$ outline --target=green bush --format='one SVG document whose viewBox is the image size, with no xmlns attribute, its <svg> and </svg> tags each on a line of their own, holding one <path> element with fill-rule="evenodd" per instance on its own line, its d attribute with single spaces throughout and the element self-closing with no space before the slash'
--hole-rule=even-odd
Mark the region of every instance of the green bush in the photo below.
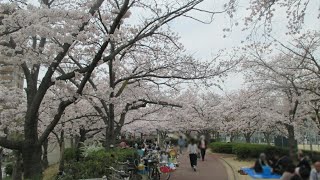
<svg viewBox="0 0 320 180">
<path fill-rule="evenodd" d="M 248 144 L 240 143 L 242 144 L 237 144 L 234 146 L 233 147 L 233 153 L 236 154 L 237 158 L 241 159 L 254 158 L 258 158 L 261 153 L 264 153 L 268 156 L 266 157 L 271 157 L 275 155 L 276 154 L 280 155 L 278 156 L 288 155 L 289 151 L 288 149 L 267 145 L 257 144 Z"/>
<path fill-rule="evenodd" d="M 276 154 L 280 156 L 280 157 L 285 155 L 289 155 L 289 149 L 285 148 L 278 147 L 276 146 L 271 146 L 269 145 L 265 148 L 264 153 L 269 157 L 276 155 Z"/>
<path fill-rule="evenodd" d="M 213 151 L 211 152 L 222 153 L 229 154 L 233 154 L 233 145 L 234 147 L 235 143 L 228 143 L 216 142 L 212 142 L 214 143 L 210 143 L 209 146 L 209 148 Z"/>
<path fill-rule="evenodd" d="M 100 178 L 105 175 L 109 175 L 110 171 L 107 169 L 109 166 L 118 167 L 116 166 L 118 165 L 114 164 L 115 160 L 120 161 L 125 161 L 129 159 L 131 159 L 136 156 L 136 152 L 135 149 L 122 149 L 114 148 L 116 149 L 108 150 L 109 151 L 103 150 L 99 150 L 94 153 L 90 153 L 80 161 L 76 162 L 77 161 L 70 161 L 65 165 L 65 169 L 66 175 L 63 179 L 65 180 L 72 179 L 81 179 L 96 178 Z"/>
<path fill-rule="evenodd" d="M 5 171 L 6 175 L 8 175 L 12 176 L 13 170 L 13 164 L 12 163 L 8 163 L 5 167 Z"/>
<path fill-rule="evenodd" d="M 74 148 L 66 148 L 64 151 L 64 155 L 63 153 L 64 159 L 66 161 L 71 161 L 76 159 L 76 149 Z"/>
<path fill-rule="evenodd" d="M 218 142 L 218 140 L 216 139 L 210 139 L 209 142 L 211 143 Z"/>
<path fill-rule="evenodd" d="M 236 154 L 237 158 L 242 159 L 251 158 L 255 158 L 259 157 L 260 153 L 266 153 L 265 150 L 268 146 L 267 145 L 251 144 L 238 144 L 233 146 L 233 153 Z"/>
<path fill-rule="evenodd" d="M 320 152 L 318 152 L 307 150 L 302 150 L 303 154 L 306 156 L 308 156 L 313 163 L 317 161 L 318 160 L 320 160 Z"/>
<path fill-rule="evenodd" d="M 90 159 L 90 160 L 81 161 L 77 162 L 74 162 L 66 164 L 65 169 L 66 175 L 67 175 L 65 179 L 71 178 L 72 179 L 83 179 L 96 178 L 100 178 L 105 175 L 108 175 L 109 173 L 107 167 L 111 165 L 111 161 L 107 159 L 95 160 Z"/>
<path fill-rule="evenodd" d="M 215 142 L 209 144 L 209 148 L 211 148 L 212 152 L 230 154 L 234 154 L 236 155 L 238 159 L 257 158 L 258 158 L 261 153 L 265 153 L 268 157 L 271 157 L 278 153 L 279 156 L 288 155 L 289 150 L 287 149 L 282 148 L 273 146 L 258 144 L 238 143 L 229 143 Z"/>
</svg>

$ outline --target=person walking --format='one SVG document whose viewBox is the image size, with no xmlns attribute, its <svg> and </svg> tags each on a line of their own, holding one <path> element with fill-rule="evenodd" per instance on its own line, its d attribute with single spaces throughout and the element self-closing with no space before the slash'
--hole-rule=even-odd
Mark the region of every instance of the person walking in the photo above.
<svg viewBox="0 0 320 180">
<path fill-rule="evenodd" d="M 182 136 L 180 136 L 178 141 L 179 151 L 181 155 L 183 152 L 183 150 L 186 144 L 185 145 L 185 141 Z"/>
<path fill-rule="evenodd" d="M 200 140 L 199 144 L 200 142 L 199 147 L 201 152 L 201 156 L 203 162 L 204 161 L 207 147 L 207 141 L 206 141 L 204 136 L 201 136 Z"/>
<path fill-rule="evenodd" d="M 191 139 L 189 144 L 188 146 L 188 150 L 190 161 L 191 167 L 192 167 L 194 171 L 196 171 L 197 161 L 198 146 L 197 145 L 195 139 Z"/>
</svg>

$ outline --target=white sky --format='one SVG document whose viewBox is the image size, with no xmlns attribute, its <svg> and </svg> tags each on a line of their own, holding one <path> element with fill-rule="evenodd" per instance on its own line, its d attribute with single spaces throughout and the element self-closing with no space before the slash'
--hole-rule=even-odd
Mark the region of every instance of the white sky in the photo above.
<svg viewBox="0 0 320 180">
<path fill-rule="evenodd" d="M 230 22 L 226 15 L 227 14 L 219 14 L 215 16 L 215 20 L 210 24 L 204 24 L 188 18 L 180 18 L 171 24 L 172 29 L 181 36 L 181 41 L 189 53 L 194 54 L 196 58 L 209 58 L 220 49 L 229 49 L 233 47 L 241 45 L 241 41 L 246 39 L 247 32 L 241 32 L 242 27 L 233 27 L 231 33 L 227 34 L 227 38 L 223 38 L 224 33 L 222 29 L 230 26 Z M 273 23 L 273 35 L 279 39 L 288 40 L 289 37 L 285 36 L 286 28 L 283 22 L 287 22 L 285 10 L 280 13 L 276 14 Z M 314 21 L 316 18 L 320 4 L 320 1 L 314 0 L 316 1 L 311 1 L 306 12 L 310 12 L 306 16 L 306 23 L 305 25 L 306 29 L 320 29 L 320 24 L 319 20 L 315 23 Z M 222 86 L 225 92 L 227 92 L 241 88 L 244 81 L 242 74 L 230 74 L 229 78 L 225 82 Z M 209 10 L 222 8 L 221 2 L 227 2 L 222 0 L 208 0 L 203 3 L 202 6 Z M 248 0 L 243 0 L 239 5 L 239 10 L 235 19 L 240 25 L 244 23 L 239 19 L 247 14 L 246 9 Z M 197 17 L 204 19 L 208 19 L 208 16 L 196 14 Z M 219 90 L 217 90 L 220 94 Z"/>
</svg>

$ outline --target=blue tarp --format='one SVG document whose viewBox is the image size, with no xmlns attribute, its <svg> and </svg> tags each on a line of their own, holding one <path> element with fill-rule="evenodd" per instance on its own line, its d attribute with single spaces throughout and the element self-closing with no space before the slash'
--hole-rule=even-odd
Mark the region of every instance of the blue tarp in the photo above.
<svg viewBox="0 0 320 180">
<path fill-rule="evenodd" d="M 248 174 L 248 175 L 254 179 L 280 179 L 281 177 L 281 175 L 273 174 L 267 174 L 257 173 L 251 168 L 241 168 L 241 170 L 242 170 Z"/>
</svg>

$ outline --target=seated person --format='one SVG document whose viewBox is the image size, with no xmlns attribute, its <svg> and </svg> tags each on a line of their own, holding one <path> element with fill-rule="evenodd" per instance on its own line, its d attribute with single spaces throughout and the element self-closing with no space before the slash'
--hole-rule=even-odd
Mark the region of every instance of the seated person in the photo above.
<svg viewBox="0 0 320 180">
<path fill-rule="evenodd" d="M 314 169 L 311 170 L 310 176 L 310 180 L 320 180 L 320 160 L 319 160 L 315 162 L 314 165 Z"/>
<path fill-rule="evenodd" d="M 287 169 L 288 165 L 292 164 L 292 160 L 287 156 L 281 156 L 283 157 L 279 158 L 275 165 L 273 167 L 273 171 L 274 173 L 282 175 L 286 169 Z"/>
<path fill-rule="evenodd" d="M 122 141 L 119 145 L 120 148 L 126 148 L 127 146 L 127 145 L 125 141 Z"/>
<path fill-rule="evenodd" d="M 281 180 L 290 180 L 295 174 L 295 165 L 291 163 L 290 165 L 289 163 L 287 167 L 286 165 L 286 168 L 283 173 L 280 179 Z"/>
<path fill-rule="evenodd" d="M 278 161 L 280 158 L 278 154 L 276 154 L 274 155 L 269 158 L 268 159 L 268 163 L 272 169 L 275 169 L 276 167 L 276 165 Z"/>
<path fill-rule="evenodd" d="M 161 154 L 160 158 L 160 162 L 167 163 L 168 163 L 169 160 L 168 155 L 165 151 L 162 151 Z"/>
<path fill-rule="evenodd" d="M 308 169 L 310 173 L 311 169 L 311 165 L 309 163 L 308 158 L 301 153 L 299 153 L 298 156 L 299 163 L 298 163 L 297 167 L 302 168 L 300 167 Z"/>
<path fill-rule="evenodd" d="M 137 154 L 138 154 L 141 159 L 143 157 L 145 152 L 142 148 L 141 146 L 138 146 Z"/>
<path fill-rule="evenodd" d="M 262 173 L 263 171 L 263 166 L 267 166 L 268 164 L 267 165 L 266 155 L 263 153 L 261 153 L 259 157 L 259 159 L 257 159 L 254 165 L 253 169 L 254 169 L 256 173 Z"/>
</svg>

